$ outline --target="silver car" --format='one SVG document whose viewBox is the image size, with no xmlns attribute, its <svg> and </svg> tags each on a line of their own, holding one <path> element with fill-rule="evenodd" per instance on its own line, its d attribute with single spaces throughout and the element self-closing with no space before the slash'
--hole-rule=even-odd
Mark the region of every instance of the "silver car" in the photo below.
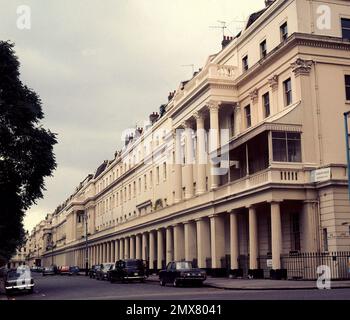
<svg viewBox="0 0 350 320">
<path fill-rule="evenodd" d="M 30 293 L 32 293 L 34 288 L 34 280 L 32 277 L 29 267 L 25 266 L 20 266 L 14 269 L 10 269 L 4 268 L 0 269 L 0 290 L 5 292 L 7 294 L 14 290 L 26 290 Z"/>
</svg>

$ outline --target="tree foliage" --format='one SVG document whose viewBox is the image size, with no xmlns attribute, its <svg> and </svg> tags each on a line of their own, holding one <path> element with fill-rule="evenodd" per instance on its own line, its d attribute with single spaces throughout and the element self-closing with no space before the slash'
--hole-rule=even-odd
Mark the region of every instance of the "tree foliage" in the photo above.
<svg viewBox="0 0 350 320">
<path fill-rule="evenodd" d="M 38 199 L 43 197 L 44 185 L 44 178 L 51 175 L 56 166 L 56 162 L 52 147 L 57 143 L 55 134 L 48 130 L 44 129 L 40 123 L 44 116 L 42 109 L 42 103 L 38 95 L 21 82 L 19 68 L 20 64 L 14 52 L 14 45 L 9 42 L 0 41 L 0 258 L 7 260 L 13 255 L 18 247 L 22 244 L 24 236 L 23 219 L 25 212 Z"/>
</svg>

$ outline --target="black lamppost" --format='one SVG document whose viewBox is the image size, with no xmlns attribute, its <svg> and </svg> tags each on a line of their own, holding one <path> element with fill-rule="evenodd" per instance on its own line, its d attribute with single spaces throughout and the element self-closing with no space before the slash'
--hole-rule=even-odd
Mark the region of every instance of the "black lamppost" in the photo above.
<svg viewBox="0 0 350 320">
<path fill-rule="evenodd" d="M 89 262 L 88 264 L 89 259 L 88 252 L 88 219 L 86 211 L 84 211 L 85 229 L 85 275 L 88 276 L 88 268 Z"/>
</svg>

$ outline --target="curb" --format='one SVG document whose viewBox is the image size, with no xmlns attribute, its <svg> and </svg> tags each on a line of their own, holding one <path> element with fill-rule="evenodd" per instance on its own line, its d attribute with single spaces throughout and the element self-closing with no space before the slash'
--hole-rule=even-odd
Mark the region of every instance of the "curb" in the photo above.
<svg viewBox="0 0 350 320">
<path fill-rule="evenodd" d="M 204 282 L 203 287 L 209 287 L 213 288 L 226 290 L 243 291 L 252 291 L 256 290 L 261 291 L 282 290 L 321 290 L 316 287 L 304 286 L 282 287 L 229 287 L 217 285 L 209 282 Z M 331 289 L 348 289 L 350 288 L 350 284 L 340 285 L 334 284 L 336 285 L 331 285 Z M 148 278 L 148 281 L 153 282 L 158 282 L 158 279 L 152 278 Z"/>
</svg>

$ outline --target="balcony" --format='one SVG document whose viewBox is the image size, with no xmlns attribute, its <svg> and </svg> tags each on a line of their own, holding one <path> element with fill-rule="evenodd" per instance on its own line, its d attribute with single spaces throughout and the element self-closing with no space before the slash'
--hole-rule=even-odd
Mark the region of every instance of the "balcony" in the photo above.
<svg viewBox="0 0 350 320">
<path fill-rule="evenodd" d="M 238 68 L 234 66 L 228 65 L 223 65 L 208 63 L 198 74 L 187 83 L 184 86 L 182 90 L 178 90 L 178 92 L 174 98 L 175 104 L 177 104 L 186 97 L 196 90 L 204 85 L 204 84 L 209 83 L 233 84 L 233 80 L 238 76 Z"/>
</svg>

